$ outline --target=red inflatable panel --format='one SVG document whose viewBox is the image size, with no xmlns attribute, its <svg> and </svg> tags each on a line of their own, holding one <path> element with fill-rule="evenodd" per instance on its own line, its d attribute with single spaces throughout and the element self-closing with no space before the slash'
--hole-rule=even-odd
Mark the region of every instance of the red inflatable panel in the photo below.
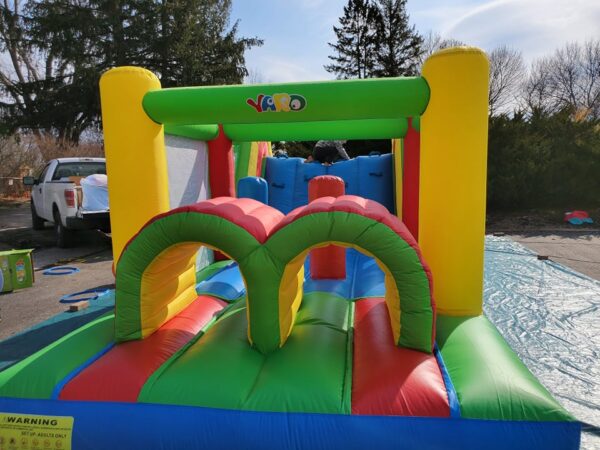
<svg viewBox="0 0 600 450">
<path fill-rule="evenodd" d="M 412 127 L 411 119 L 409 119 L 409 129 L 404 139 L 403 152 L 403 164 L 402 215 L 403 221 L 416 240 L 418 240 L 419 194 L 420 149 L 420 133 Z"/>
<path fill-rule="evenodd" d="M 261 177 L 263 176 L 262 171 L 263 166 L 263 162 L 266 157 L 268 157 L 268 143 L 266 142 L 259 142 L 258 144 L 257 167 L 256 175 L 257 177 Z"/>
<path fill-rule="evenodd" d="M 393 340 L 386 303 L 383 298 L 370 298 L 357 301 L 355 307 L 353 375 L 352 398 L 352 414 L 363 415 L 388 415 L 434 417 L 450 417 L 450 412 L 447 395 L 442 375 L 434 355 L 395 346 Z"/>
<path fill-rule="evenodd" d="M 346 279 L 346 274 L 345 259 L 346 249 L 338 246 L 330 245 L 325 247 L 312 250 L 310 254 L 310 274 L 312 279 Z M 310 180 L 308 186 L 308 198 L 310 202 L 322 197 L 338 197 L 345 194 L 345 183 L 340 177 L 328 175 L 318 176 Z"/>
<path fill-rule="evenodd" d="M 337 176 L 325 175 L 312 178 L 309 182 L 308 187 L 308 196 L 309 202 L 321 197 L 325 197 L 329 196 L 334 197 L 338 197 L 345 194 L 345 185 L 343 179 Z"/>
<path fill-rule="evenodd" d="M 224 197 L 222 196 L 235 197 L 235 172 L 232 142 L 225 134 L 221 125 L 219 125 L 219 135 L 213 140 L 208 142 L 209 176 L 209 181 L 211 198 Z M 214 251 L 214 261 L 220 261 L 229 259 L 220 252 Z"/>
<path fill-rule="evenodd" d="M 421 254 L 416 241 L 403 223 L 397 216 L 390 214 L 386 207 L 375 201 L 352 195 L 344 195 L 336 198 L 330 197 L 323 197 L 313 201 L 307 205 L 299 207 L 287 214 L 283 220 L 275 227 L 271 234 L 282 228 L 292 222 L 302 217 L 312 214 L 327 212 L 346 212 L 361 215 L 385 224 L 389 227 L 412 247 L 420 256 Z"/>
<path fill-rule="evenodd" d="M 310 252 L 310 275 L 312 279 L 340 279 L 342 280 L 346 278 L 346 269 L 345 262 L 346 249 L 343 247 L 332 245 L 327 246 L 315 249 Z"/>
<path fill-rule="evenodd" d="M 282 213 L 274 208 L 252 199 L 246 198 L 237 199 L 237 198 L 222 197 L 201 202 L 189 207 L 189 211 L 201 212 L 201 213 L 217 215 L 241 226 L 254 236 L 259 242 L 264 243 L 271 231 L 284 217 Z M 174 209 L 173 214 L 180 209 Z"/>
<path fill-rule="evenodd" d="M 237 225 L 243 228 L 254 236 L 259 242 L 264 243 L 275 226 L 279 224 L 284 216 L 281 212 L 269 206 L 255 200 L 247 198 L 240 199 L 228 197 L 220 197 L 213 199 L 207 200 L 191 205 L 186 205 L 156 216 L 146 223 L 128 242 L 125 248 L 136 238 L 143 229 L 159 219 L 171 215 L 191 212 L 195 212 L 223 217 Z"/>
<path fill-rule="evenodd" d="M 147 380 L 162 364 L 195 336 L 227 303 L 209 296 L 200 296 L 178 315 L 163 325 L 160 329 L 144 340 L 132 341 L 119 344 L 88 367 L 66 384 L 58 397 L 63 400 L 110 401 L 123 402 L 136 402 L 140 391 Z"/>
<path fill-rule="evenodd" d="M 231 197 L 235 196 L 235 173 L 232 143 L 223 131 L 222 125 L 219 125 L 219 135 L 215 139 L 208 142 L 209 172 L 209 181 L 212 198 L 227 196 Z"/>
</svg>

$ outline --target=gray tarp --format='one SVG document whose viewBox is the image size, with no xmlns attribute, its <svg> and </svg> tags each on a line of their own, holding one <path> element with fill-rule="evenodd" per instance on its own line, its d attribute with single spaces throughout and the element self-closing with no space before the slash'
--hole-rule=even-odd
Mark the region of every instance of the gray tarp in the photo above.
<svg viewBox="0 0 600 450">
<path fill-rule="evenodd" d="M 486 238 L 484 312 L 496 326 L 510 345 L 529 368 L 548 389 L 574 416 L 585 424 L 581 449 L 600 448 L 600 282 L 583 275 L 555 262 L 538 260 L 536 254 L 509 239 L 490 236 Z"/>
</svg>

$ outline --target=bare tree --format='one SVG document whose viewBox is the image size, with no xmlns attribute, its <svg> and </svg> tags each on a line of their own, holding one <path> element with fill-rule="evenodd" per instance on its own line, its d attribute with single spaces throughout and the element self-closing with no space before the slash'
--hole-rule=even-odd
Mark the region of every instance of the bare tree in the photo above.
<svg viewBox="0 0 600 450">
<path fill-rule="evenodd" d="M 600 39 L 590 40 L 585 42 L 582 51 L 582 57 L 583 61 L 582 74 L 583 81 L 581 94 L 584 107 L 588 109 L 592 117 L 596 118 L 600 118 Z"/>
<path fill-rule="evenodd" d="M 27 168 L 35 172 L 44 162 L 39 151 L 36 147 L 31 139 L 21 137 L 17 135 L 0 137 L 0 177 L 19 177 L 27 172 Z"/>
<path fill-rule="evenodd" d="M 537 111 L 552 113 L 562 109 L 568 108 L 580 117 L 588 117 L 594 119 L 600 118 L 600 39 L 595 39 L 582 43 L 571 43 L 556 51 L 552 56 L 540 59 L 533 63 L 525 88 L 524 104 L 529 111 Z"/>
<path fill-rule="evenodd" d="M 421 46 L 421 53 L 419 63 L 419 72 L 426 59 L 430 57 L 434 53 L 442 49 L 453 47 L 462 46 L 466 44 L 453 38 L 444 38 L 438 33 L 430 31 L 423 37 L 423 42 Z"/>
<path fill-rule="evenodd" d="M 550 58 L 546 57 L 537 60 L 532 63 L 529 75 L 523 84 L 523 95 L 520 100 L 521 108 L 532 113 L 536 112 L 550 114 L 556 112 L 555 106 L 551 96 L 551 69 L 552 63 Z"/>
<path fill-rule="evenodd" d="M 20 87 L 32 83 L 39 82 L 40 78 L 35 61 L 32 57 L 32 48 L 23 44 L 24 25 L 22 15 L 22 5 L 16 0 L 11 3 L 5 0 L 0 7 L 0 50 L 8 56 L 6 60 L 7 64 L 0 65 L 0 83 L 4 95 L 3 104 L 8 105 L 5 101 L 9 101 L 11 107 L 17 110 L 23 115 L 27 115 L 29 110 L 33 110 L 34 98 L 31 92 Z M 46 61 L 46 71 L 52 71 L 52 59 Z"/>
<path fill-rule="evenodd" d="M 581 80 L 581 64 L 582 66 L 581 48 L 578 43 L 570 43 L 563 48 L 556 51 L 552 59 L 551 74 L 551 85 L 552 89 L 551 94 L 557 104 L 564 107 L 575 106 L 579 103 L 579 96 L 580 83 L 585 80 Z"/>
<path fill-rule="evenodd" d="M 511 105 L 515 104 L 517 96 L 520 93 L 522 81 L 525 75 L 525 68 L 521 52 L 505 45 L 503 45 L 494 49 L 488 54 L 490 62 L 489 114 L 493 116 L 508 109 Z"/>
<path fill-rule="evenodd" d="M 265 83 L 267 82 L 262 72 L 255 68 L 252 68 L 248 69 L 248 74 L 244 79 L 244 84 L 260 84 Z"/>
</svg>

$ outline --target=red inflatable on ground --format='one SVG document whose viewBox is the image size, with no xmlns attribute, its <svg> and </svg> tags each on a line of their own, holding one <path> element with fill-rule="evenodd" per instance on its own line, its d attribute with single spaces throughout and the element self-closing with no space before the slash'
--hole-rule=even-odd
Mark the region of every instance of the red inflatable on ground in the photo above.
<svg viewBox="0 0 600 450">
<path fill-rule="evenodd" d="M 564 220 L 566 222 L 568 222 L 573 225 L 581 225 L 585 223 L 589 223 L 590 224 L 594 222 L 589 216 L 588 212 L 580 210 L 565 213 Z"/>
</svg>

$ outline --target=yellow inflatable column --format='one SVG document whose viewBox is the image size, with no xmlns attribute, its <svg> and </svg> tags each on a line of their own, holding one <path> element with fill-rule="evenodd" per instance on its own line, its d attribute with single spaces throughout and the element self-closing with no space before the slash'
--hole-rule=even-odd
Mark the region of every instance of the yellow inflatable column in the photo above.
<svg viewBox="0 0 600 450">
<path fill-rule="evenodd" d="M 402 220 L 403 206 L 403 139 L 392 139 L 392 152 L 394 160 L 394 190 L 396 213 L 397 217 Z"/>
<path fill-rule="evenodd" d="M 248 168 L 248 172 L 247 176 L 251 177 L 260 176 L 260 174 L 257 174 L 257 168 L 259 148 L 257 147 L 259 146 L 258 142 L 251 142 L 250 147 L 251 148 L 249 157 Z"/>
<path fill-rule="evenodd" d="M 115 267 L 126 243 L 150 219 L 155 215 L 169 210 L 168 181 L 163 126 L 152 121 L 143 110 L 142 100 L 146 92 L 162 88 L 158 79 L 153 73 L 144 69 L 133 67 L 120 67 L 107 71 L 100 79 L 100 89 L 105 151 L 107 168 L 111 226 Z"/>
<path fill-rule="evenodd" d="M 450 315 L 476 315 L 482 312 L 487 156 L 489 62 L 484 52 L 475 48 L 460 47 L 443 50 L 431 56 L 423 66 L 423 75 L 430 87 L 430 100 L 421 122 L 420 198 L 419 203 L 419 243 L 425 259 L 430 266 L 433 274 L 434 292 L 438 313 Z"/>
</svg>

